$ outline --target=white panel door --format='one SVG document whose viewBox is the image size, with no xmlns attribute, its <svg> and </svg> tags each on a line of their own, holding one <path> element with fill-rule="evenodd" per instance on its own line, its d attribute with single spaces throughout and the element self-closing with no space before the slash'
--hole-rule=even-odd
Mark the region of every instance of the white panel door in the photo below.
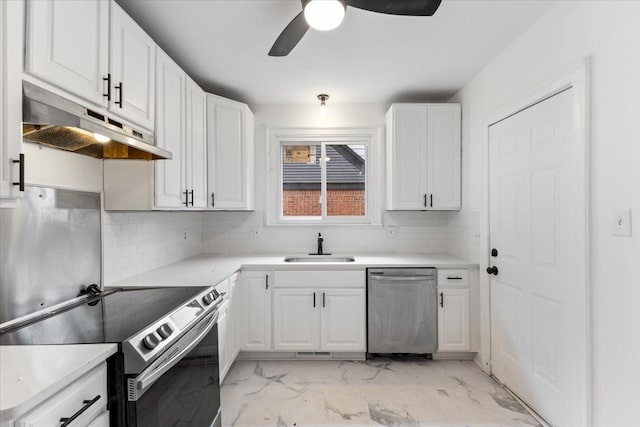
<svg viewBox="0 0 640 427">
<path fill-rule="evenodd" d="M 366 320 L 365 309 L 365 289 L 321 289 L 321 298 L 322 313 L 321 318 L 321 351 L 366 351 L 366 337 L 365 324 Z"/>
<path fill-rule="evenodd" d="M 80 97 L 99 105 L 106 106 L 108 101 L 105 96 L 107 88 L 106 80 L 108 73 L 109 2 L 102 0 L 65 0 L 43 1 L 32 0 L 27 3 L 27 30 L 25 71 L 32 75 Z"/>
<path fill-rule="evenodd" d="M 208 95 L 207 114 L 208 168 L 208 207 L 215 209 L 246 209 L 247 205 L 246 151 L 244 129 L 244 115 L 245 105 L 240 103 L 212 95 Z"/>
<path fill-rule="evenodd" d="M 173 159 L 155 161 L 155 199 L 156 207 L 168 208 L 185 207 L 187 201 L 186 164 L 185 160 L 186 132 L 185 128 L 186 74 L 168 55 L 158 48 L 156 55 L 157 60 L 156 69 L 156 97 L 157 101 L 156 110 L 156 145 L 173 153 Z"/>
<path fill-rule="evenodd" d="M 470 351 L 470 334 L 469 289 L 438 289 L 438 352 L 451 351 Z"/>
<path fill-rule="evenodd" d="M 186 153 L 186 165 L 187 188 L 189 192 L 189 207 L 197 207 L 204 208 L 207 204 L 207 167 L 206 144 L 206 93 L 191 79 L 187 77 L 186 102 L 186 130 L 187 134 Z"/>
<path fill-rule="evenodd" d="M 229 278 L 230 292 L 230 328 L 231 364 L 235 360 L 240 350 L 241 340 L 241 332 L 240 328 L 241 320 L 241 310 L 244 300 L 241 290 L 242 289 L 241 285 L 240 274 L 238 272 Z"/>
<path fill-rule="evenodd" d="M 229 303 L 227 300 L 219 309 L 219 313 L 217 322 L 218 326 L 218 343 L 219 365 L 219 383 L 222 383 L 231 363 L 230 360 L 230 346 L 229 323 Z"/>
<path fill-rule="evenodd" d="M 115 1 L 111 2 L 110 42 L 111 99 L 109 107 L 114 113 L 139 125 L 149 130 L 154 130 L 155 84 L 155 65 L 156 45 L 152 39 Z"/>
<path fill-rule="evenodd" d="M 584 184 L 579 181 L 579 174 L 571 167 L 581 153 L 574 137 L 572 112 L 573 90 L 569 89 L 526 109 L 490 127 L 490 246 L 498 250 L 498 256 L 490 258 L 499 273 L 491 276 L 491 341 L 492 369 L 495 376 L 554 425 L 562 426 L 581 425 L 580 408 L 586 397 L 586 371 L 579 368 L 586 366 L 586 283 L 575 278 L 583 277 L 584 252 L 577 243 L 585 231 L 572 216 L 586 207 L 571 202 Z"/>
<path fill-rule="evenodd" d="M 426 156 L 428 132 L 427 127 L 427 107 L 422 105 L 398 104 L 393 106 L 387 118 L 387 129 L 388 133 L 387 142 L 387 154 L 389 159 L 388 172 L 392 175 L 388 183 L 391 194 L 388 209 L 403 210 L 426 210 L 426 186 L 427 174 Z"/>
<path fill-rule="evenodd" d="M 319 349 L 319 335 L 320 321 L 319 292 L 314 289 L 298 289 L 280 288 L 274 290 L 274 309 L 273 313 L 274 331 L 274 349 L 288 351 L 313 351 Z"/>
<path fill-rule="evenodd" d="M 244 342 L 241 349 L 244 351 L 270 351 L 272 347 L 271 327 L 272 313 L 271 291 L 272 273 L 266 272 L 247 271 L 241 274 L 246 297 L 245 300 L 241 326 L 244 330 Z"/>
<path fill-rule="evenodd" d="M 461 108 L 459 104 L 444 104 L 440 105 L 429 105 L 427 109 L 428 113 L 427 186 L 427 210 L 447 210 L 460 209 L 461 197 Z"/>
</svg>

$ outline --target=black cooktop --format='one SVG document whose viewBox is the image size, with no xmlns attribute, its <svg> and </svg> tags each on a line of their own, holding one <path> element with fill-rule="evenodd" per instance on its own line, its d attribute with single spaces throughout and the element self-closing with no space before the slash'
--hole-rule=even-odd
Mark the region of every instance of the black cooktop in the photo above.
<svg viewBox="0 0 640 427">
<path fill-rule="evenodd" d="M 88 303 L 84 303 L 15 330 L 11 330 L 0 335 L 0 345 L 26 345 L 112 343 L 119 343 L 160 318 L 205 289 L 204 287 L 177 287 L 169 288 L 120 289 L 114 292 L 90 299 Z"/>
</svg>

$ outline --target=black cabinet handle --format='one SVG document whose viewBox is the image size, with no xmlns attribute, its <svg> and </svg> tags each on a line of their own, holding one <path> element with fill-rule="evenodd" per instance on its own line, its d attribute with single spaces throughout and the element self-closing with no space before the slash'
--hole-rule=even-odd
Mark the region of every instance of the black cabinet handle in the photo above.
<svg viewBox="0 0 640 427">
<path fill-rule="evenodd" d="M 119 90 L 119 100 L 115 101 L 115 103 L 117 106 L 118 104 L 120 108 L 123 108 L 122 103 L 123 105 L 123 84 L 121 81 L 119 84 L 114 87 L 116 88 L 114 89 Z"/>
<path fill-rule="evenodd" d="M 424 207 L 427 207 L 427 194 L 424 194 L 423 197 L 423 203 Z"/>
<path fill-rule="evenodd" d="M 444 306 L 444 303 L 443 294 L 441 291 L 440 296 L 440 305 L 443 309 Z"/>
<path fill-rule="evenodd" d="M 265 277 L 266 281 L 266 290 L 270 289 L 269 288 L 269 276 L 268 273 Z"/>
<path fill-rule="evenodd" d="M 430 194 L 429 198 L 430 202 L 430 207 L 433 207 L 433 194 Z"/>
<path fill-rule="evenodd" d="M 462 277 L 447 277 L 447 280 L 462 280 Z"/>
<path fill-rule="evenodd" d="M 486 271 L 487 271 L 488 274 L 498 275 L 498 268 L 495 266 L 491 266 L 493 267 L 488 267 Z"/>
<path fill-rule="evenodd" d="M 106 78 L 102 78 L 104 79 L 102 80 L 107 82 L 107 94 L 103 93 L 103 96 L 107 98 L 108 101 L 111 101 L 111 75 L 109 72 Z"/>
<path fill-rule="evenodd" d="M 313 308 L 317 307 L 316 306 L 316 294 L 314 291 L 313 296 Z"/>
<path fill-rule="evenodd" d="M 211 203 L 212 207 L 215 207 L 215 193 L 212 192 L 211 195 Z"/>
<path fill-rule="evenodd" d="M 12 163 L 19 163 L 19 178 L 18 182 L 11 183 L 15 186 L 19 186 L 19 190 L 20 192 L 24 192 L 25 188 L 25 158 L 24 153 L 20 153 L 19 155 L 19 159 L 17 160 L 12 160 Z"/>
<path fill-rule="evenodd" d="M 326 297 L 326 293 L 324 292 L 323 291 L 323 295 L 322 304 L 324 309 L 326 306 L 325 301 Z"/>
<path fill-rule="evenodd" d="M 191 203 L 190 201 L 191 206 L 194 206 L 194 192 L 193 188 L 190 192 L 191 198 Z"/>
<path fill-rule="evenodd" d="M 90 407 L 102 397 L 98 395 L 90 400 L 83 400 L 83 407 L 81 408 L 75 413 L 70 417 L 62 417 L 59 421 L 63 423 L 59 427 L 65 427 L 69 425 Z"/>
<path fill-rule="evenodd" d="M 190 191 L 186 190 L 181 194 L 184 194 L 185 196 L 185 202 L 183 202 L 184 205 L 188 207 L 189 205 L 189 192 Z"/>
</svg>

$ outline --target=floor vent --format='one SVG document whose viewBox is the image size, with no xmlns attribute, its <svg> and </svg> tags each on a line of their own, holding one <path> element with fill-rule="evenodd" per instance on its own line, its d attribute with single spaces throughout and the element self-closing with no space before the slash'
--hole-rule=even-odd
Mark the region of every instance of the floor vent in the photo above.
<svg viewBox="0 0 640 427">
<path fill-rule="evenodd" d="M 331 353 L 329 352 L 297 352 L 296 357 L 301 358 L 324 358 L 331 357 Z"/>
</svg>

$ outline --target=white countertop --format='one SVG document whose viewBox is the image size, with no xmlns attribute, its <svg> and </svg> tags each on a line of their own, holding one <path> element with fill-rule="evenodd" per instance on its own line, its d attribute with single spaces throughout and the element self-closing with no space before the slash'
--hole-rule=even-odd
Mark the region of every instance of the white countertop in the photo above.
<svg viewBox="0 0 640 427">
<path fill-rule="evenodd" d="M 403 255 L 399 254 L 389 255 L 361 255 L 345 254 L 355 256 L 355 262 L 288 263 L 284 261 L 285 255 L 268 255 L 224 256 L 209 254 L 204 254 L 182 261 L 108 285 L 108 287 L 140 287 L 163 286 L 211 286 L 225 279 L 238 270 L 307 270 L 311 269 L 320 270 L 360 270 L 370 267 L 416 267 L 459 268 L 466 269 L 479 267 L 477 263 L 447 254 Z M 344 256 L 338 253 L 333 256 Z"/>
<path fill-rule="evenodd" d="M 117 344 L 86 344 L 82 345 L 36 345 L 0 346 L 0 421 L 6 421 L 23 414 L 67 385 L 101 363 L 117 351 Z"/>
</svg>

